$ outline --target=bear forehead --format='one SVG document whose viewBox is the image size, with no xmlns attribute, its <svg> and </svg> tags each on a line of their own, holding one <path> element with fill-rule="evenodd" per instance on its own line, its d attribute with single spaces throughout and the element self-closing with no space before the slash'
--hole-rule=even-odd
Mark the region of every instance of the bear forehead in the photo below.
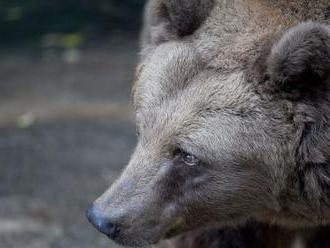
<svg viewBox="0 0 330 248">
<path fill-rule="evenodd" d="M 158 134 L 163 133 L 166 129 L 169 136 L 174 133 L 184 133 L 187 128 L 188 130 L 201 128 L 208 119 L 220 118 L 221 122 L 225 122 L 229 118 L 249 112 L 254 111 L 258 108 L 258 97 L 251 88 L 245 81 L 243 72 L 222 73 L 215 70 L 209 70 L 199 66 L 189 58 L 177 57 L 169 55 L 170 59 L 164 55 L 163 60 L 159 62 L 161 66 L 156 70 L 158 75 L 154 78 L 155 72 L 147 68 L 141 73 L 144 80 L 139 81 L 135 94 L 135 98 L 137 110 L 137 121 L 142 130 L 148 130 L 148 133 L 157 132 Z M 148 63 L 154 68 L 157 61 L 150 60 Z M 183 74 L 188 71 L 190 71 L 188 75 Z M 190 64 L 185 63 L 190 60 Z"/>
<path fill-rule="evenodd" d="M 185 112 L 180 108 L 192 109 L 192 107 L 214 109 L 229 108 L 233 110 L 255 99 L 251 86 L 246 82 L 243 71 L 235 70 L 225 72 L 205 67 L 196 50 L 193 46 L 180 42 L 170 42 L 172 43 L 162 45 L 159 47 L 141 63 L 140 68 L 137 74 L 137 79 L 133 88 L 134 103 L 137 110 L 143 110 L 150 111 L 156 108 L 158 112 L 161 109 L 169 109 L 172 105 L 176 106 L 170 111 L 177 112 L 175 109 L 180 110 L 181 114 Z"/>
</svg>

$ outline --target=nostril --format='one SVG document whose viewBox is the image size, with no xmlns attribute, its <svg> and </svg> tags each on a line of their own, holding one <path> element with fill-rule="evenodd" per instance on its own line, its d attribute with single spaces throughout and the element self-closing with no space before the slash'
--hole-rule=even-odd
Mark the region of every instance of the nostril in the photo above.
<svg viewBox="0 0 330 248">
<path fill-rule="evenodd" d="M 119 234 L 120 233 L 120 229 L 118 225 L 109 223 L 109 226 L 107 228 L 107 233 L 105 233 L 108 237 L 112 239 L 116 239 L 116 238 Z"/>
<path fill-rule="evenodd" d="M 109 238 L 114 239 L 119 235 L 120 231 L 120 230 L 119 226 L 111 222 L 109 218 L 104 215 L 99 209 L 94 206 L 92 206 L 86 210 L 86 216 L 90 223 L 98 230 L 102 233 L 108 236 Z"/>
</svg>

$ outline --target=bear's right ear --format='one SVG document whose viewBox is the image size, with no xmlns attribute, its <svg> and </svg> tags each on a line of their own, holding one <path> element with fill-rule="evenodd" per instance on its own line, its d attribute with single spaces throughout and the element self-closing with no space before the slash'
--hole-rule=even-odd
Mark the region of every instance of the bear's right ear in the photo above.
<svg viewBox="0 0 330 248">
<path fill-rule="evenodd" d="M 167 41 L 187 36 L 195 32 L 208 16 L 214 5 L 214 0 L 149 0 L 145 10 L 144 29 L 142 35 L 142 46 L 145 47 L 149 45 L 157 45 Z"/>
</svg>

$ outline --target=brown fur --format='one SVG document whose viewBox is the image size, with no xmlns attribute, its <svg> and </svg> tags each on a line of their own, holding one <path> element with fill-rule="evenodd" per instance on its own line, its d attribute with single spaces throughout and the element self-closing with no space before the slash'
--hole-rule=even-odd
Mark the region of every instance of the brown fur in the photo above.
<svg viewBox="0 0 330 248">
<path fill-rule="evenodd" d="M 238 0 L 192 1 L 151 0 L 147 6 L 140 61 L 133 90 L 133 94 L 139 137 L 138 144 L 129 164 L 117 182 L 95 202 L 95 208 L 114 225 L 121 227 L 114 239 L 124 245 L 142 246 L 176 234 L 205 227 L 228 227 L 239 226 L 250 220 L 292 228 L 316 227 L 330 223 L 330 167 L 329 104 L 330 96 L 329 85 L 330 37 L 328 13 L 330 1 Z"/>
</svg>

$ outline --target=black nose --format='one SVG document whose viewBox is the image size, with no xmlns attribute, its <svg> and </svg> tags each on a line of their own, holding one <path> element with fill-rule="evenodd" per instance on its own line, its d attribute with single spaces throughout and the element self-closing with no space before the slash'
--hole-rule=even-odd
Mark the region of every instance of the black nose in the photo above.
<svg viewBox="0 0 330 248">
<path fill-rule="evenodd" d="M 120 230 L 119 226 L 110 222 L 109 218 L 108 218 L 98 209 L 94 206 L 91 206 L 91 207 L 87 209 L 86 214 L 87 218 L 92 225 L 98 230 L 109 237 L 109 238 L 114 239 L 119 235 Z"/>
</svg>

